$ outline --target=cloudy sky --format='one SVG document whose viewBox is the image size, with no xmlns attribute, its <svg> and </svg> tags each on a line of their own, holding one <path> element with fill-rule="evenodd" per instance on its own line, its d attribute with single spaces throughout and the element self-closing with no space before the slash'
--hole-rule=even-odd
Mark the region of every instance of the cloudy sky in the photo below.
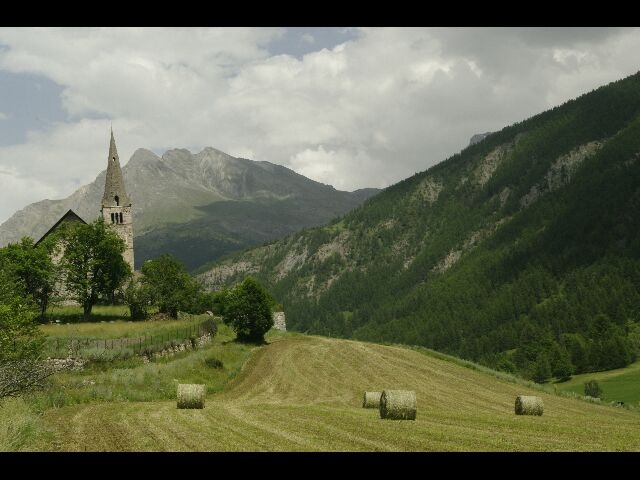
<svg viewBox="0 0 640 480">
<path fill-rule="evenodd" d="M 439 162 L 464 148 L 473 134 L 496 130 L 639 70 L 640 29 L 569 28 L 215 28 L 211 29 L 137 28 L 16 29 L 0 28 L 0 224 L 25 205 L 46 198 L 63 198 L 95 178 L 106 166 L 110 126 L 112 122 L 122 164 L 141 146 L 160 154 L 171 148 L 186 148 L 195 153 L 209 145 L 236 156 L 279 163 L 315 180 L 346 190 L 387 186 Z"/>
</svg>

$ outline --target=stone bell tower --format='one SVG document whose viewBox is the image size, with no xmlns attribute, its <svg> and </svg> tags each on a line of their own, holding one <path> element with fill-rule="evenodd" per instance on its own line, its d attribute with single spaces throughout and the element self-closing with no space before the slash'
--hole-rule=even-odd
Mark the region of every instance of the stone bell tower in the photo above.
<svg viewBox="0 0 640 480">
<path fill-rule="evenodd" d="M 134 270 L 133 230 L 132 217 L 132 205 L 128 195 L 127 195 L 117 152 L 113 131 L 111 129 L 111 135 L 104 193 L 101 204 L 101 212 L 106 225 L 110 226 L 123 240 L 125 244 L 125 250 L 123 254 L 123 259 L 130 265 L 132 272 Z"/>
</svg>

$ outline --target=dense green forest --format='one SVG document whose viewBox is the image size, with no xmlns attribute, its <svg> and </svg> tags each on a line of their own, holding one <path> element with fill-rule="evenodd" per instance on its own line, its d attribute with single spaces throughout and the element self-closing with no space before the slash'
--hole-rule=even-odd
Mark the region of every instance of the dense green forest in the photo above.
<svg viewBox="0 0 640 480">
<path fill-rule="evenodd" d="M 289 329 L 334 336 L 423 345 L 538 380 L 624 366 L 635 360 L 640 348 L 640 74 L 635 74 L 491 135 L 441 163 L 388 188 L 352 212 L 324 227 L 306 230 L 269 245 L 230 257 L 201 276 L 212 288 L 233 282 L 249 273 L 263 281 L 285 309 Z"/>
</svg>

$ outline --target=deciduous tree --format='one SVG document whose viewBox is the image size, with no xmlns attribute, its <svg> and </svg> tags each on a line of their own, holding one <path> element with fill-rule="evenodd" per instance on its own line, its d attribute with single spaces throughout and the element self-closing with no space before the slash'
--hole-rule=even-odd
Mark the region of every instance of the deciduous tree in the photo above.
<svg viewBox="0 0 640 480">
<path fill-rule="evenodd" d="M 244 281 L 228 291 L 225 297 L 223 317 L 224 322 L 232 327 L 236 334 L 239 341 L 264 342 L 264 336 L 273 325 L 271 305 L 273 301 L 268 293 L 261 284 L 251 277 L 247 277 Z"/>
<path fill-rule="evenodd" d="M 63 268 L 66 287 L 83 307 L 84 320 L 88 321 L 94 304 L 102 296 L 112 299 L 115 292 L 131 274 L 130 268 L 122 255 L 125 249 L 125 245 L 122 239 L 114 232 L 106 227 L 103 218 L 99 218 L 91 224 L 76 224 L 64 231 L 61 237 L 62 241 L 63 255 L 61 264 Z"/>
</svg>

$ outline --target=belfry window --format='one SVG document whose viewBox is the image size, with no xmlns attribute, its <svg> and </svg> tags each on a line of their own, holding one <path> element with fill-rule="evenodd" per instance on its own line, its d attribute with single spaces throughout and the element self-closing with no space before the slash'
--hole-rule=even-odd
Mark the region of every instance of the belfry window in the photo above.
<svg viewBox="0 0 640 480">
<path fill-rule="evenodd" d="M 119 196 L 116 195 L 114 199 L 117 207 L 118 205 L 119 207 Z"/>
</svg>

